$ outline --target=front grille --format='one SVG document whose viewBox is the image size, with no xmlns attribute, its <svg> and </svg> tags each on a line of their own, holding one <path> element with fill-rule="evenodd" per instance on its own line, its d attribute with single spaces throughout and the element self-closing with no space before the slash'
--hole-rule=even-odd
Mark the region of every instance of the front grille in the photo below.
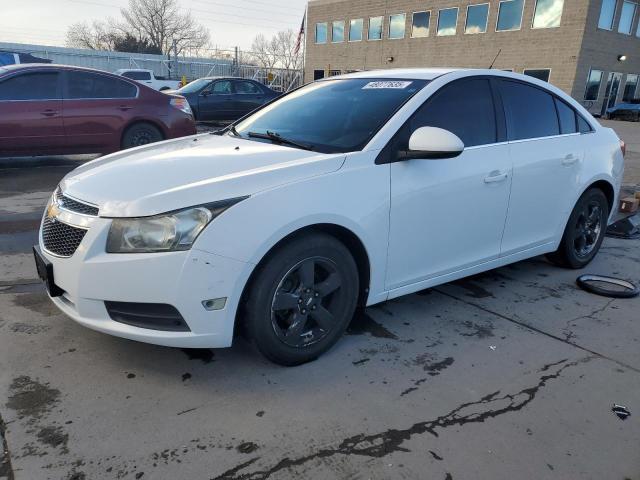
<svg viewBox="0 0 640 480">
<path fill-rule="evenodd" d="M 46 250 L 56 255 L 64 257 L 69 257 L 73 255 L 77 249 L 86 234 L 86 230 L 62 223 L 45 216 L 42 226 L 42 233 L 43 243 Z"/>
<path fill-rule="evenodd" d="M 105 306 L 111 319 L 117 322 L 141 328 L 163 331 L 180 332 L 189 332 L 190 329 L 177 309 L 171 305 L 165 304 L 120 302 L 105 301 Z"/>
<path fill-rule="evenodd" d="M 57 203 L 61 208 L 77 213 L 90 216 L 97 216 L 99 211 L 97 207 L 84 203 L 78 201 L 70 198 L 62 194 L 61 190 L 58 188 L 55 193 L 55 199 Z"/>
</svg>

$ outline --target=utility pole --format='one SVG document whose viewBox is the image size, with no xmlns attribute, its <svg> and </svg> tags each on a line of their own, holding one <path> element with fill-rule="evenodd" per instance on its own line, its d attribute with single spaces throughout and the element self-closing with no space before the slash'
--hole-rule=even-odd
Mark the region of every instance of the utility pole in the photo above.
<svg viewBox="0 0 640 480">
<path fill-rule="evenodd" d="M 234 67 L 234 76 L 238 77 L 239 75 L 239 49 L 237 45 L 235 48 Z"/>
<path fill-rule="evenodd" d="M 174 66 L 175 64 L 174 71 L 177 79 L 178 77 L 179 79 L 179 72 L 178 55 L 178 51 L 177 40 L 175 39 L 174 38 L 172 47 L 174 55 Z"/>
</svg>

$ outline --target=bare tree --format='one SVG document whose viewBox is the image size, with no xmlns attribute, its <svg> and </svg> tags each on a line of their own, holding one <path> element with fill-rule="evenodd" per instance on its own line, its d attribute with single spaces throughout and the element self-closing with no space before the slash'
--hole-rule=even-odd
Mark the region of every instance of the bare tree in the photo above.
<svg viewBox="0 0 640 480">
<path fill-rule="evenodd" d="M 280 76 L 280 83 L 285 91 L 298 80 L 299 72 L 302 68 L 303 60 L 303 55 L 301 49 L 296 49 L 298 35 L 292 30 L 278 31 L 274 36 L 268 39 L 262 34 L 257 35 L 252 44 L 252 50 L 251 54 L 255 60 L 255 63 L 265 70 L 270 74 Z"/>
<path fill-rule="evenodd" d="M 253 40 L 250 54 L 258 65 L 262 68 L 269 70 L 275 68 L 278 62 L 277 53 L 278 47 L 276 38 L 274 37 L 268 40 L 263 34 L 258 34 Z"/>
<path fill-rule="evenodd" d="M 68 30 L 66 36 L 66 43 L 69 47 L 90 49 L 95 50 L 114 50 L 117 41 L 119 37 L 118 33 L 110 22 L 105 22 L 95 21 L 91 24 L 86 22 L 82 22 L 71 25 Z"/>
<path fill-rule="evenodd" d="M 172 48 L 175 40 L 178 56 L 186 50 L 198 52 L 209 44 L 209 30 L 195 21 L 190 12 L 184 12 L 176 0 L 129 0 L 129 7 L 121 10 L 123 21 L 119 28 L 139 38 L 146 38 L 152 46 L 165 53 L 173 52 Z"/>
</svg>

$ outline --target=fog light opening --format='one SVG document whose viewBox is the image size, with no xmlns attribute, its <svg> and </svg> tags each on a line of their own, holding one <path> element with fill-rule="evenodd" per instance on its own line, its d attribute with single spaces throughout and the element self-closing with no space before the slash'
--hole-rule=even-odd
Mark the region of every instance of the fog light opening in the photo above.
<svg viewBox="0 0 640 480">
<path fill-rule="evenodd" d="M 202 301 L 202 304 L 206 311 L 211 311 L 221 310 L 225 308 L 227 298 L 223 297 L 224 298 L 211 299 Z"/>
</svg>

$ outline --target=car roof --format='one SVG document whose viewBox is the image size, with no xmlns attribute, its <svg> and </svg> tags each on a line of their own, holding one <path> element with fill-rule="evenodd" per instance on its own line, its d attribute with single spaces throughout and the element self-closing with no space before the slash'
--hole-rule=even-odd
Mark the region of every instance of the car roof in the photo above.
<svg viewBox="0 0 640 480">
<path fill-rule="evenodd" d="M 399 68 L 397 69 L 389 69 L 355 72 L 337 76 L 328 77 L 324 80 L 330 79 L 343 78 L 360 78 L 373 79 L 377 78 L 384 79 L 401 79 L 424 80 L 432 80 L 442 75 L 456 71 L 465 70 L 458 68 Z"/>
<path fill-rule="evenodd" d="M 29 64 L 28 62 L 23 64 L 18 64 L 6 65 L 2 67 L 5 70 L 10 72 L 18 70 L 48 69 L 61 70 L 82 70 L 91 72 L 104 73 L 111 75 L 113 75 L 112 73 L 97 69 L 68 65 L 55 64 L 35 63 Z"/>
</svg>

